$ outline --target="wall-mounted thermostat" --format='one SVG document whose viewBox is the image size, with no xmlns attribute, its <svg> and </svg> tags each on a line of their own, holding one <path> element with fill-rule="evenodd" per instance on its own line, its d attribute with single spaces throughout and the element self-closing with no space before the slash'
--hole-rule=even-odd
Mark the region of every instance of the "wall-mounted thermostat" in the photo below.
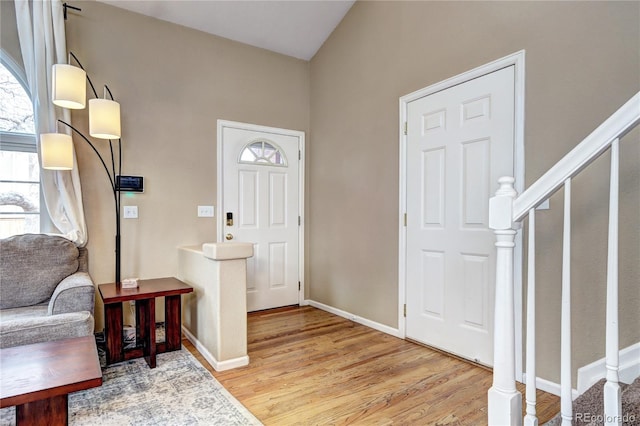
<svg viewBox="0 0 640 426">
<path fill-rule="evenodd" d="M 118 175 L 116 178 L 116 188 L 118 191 L 133 192 L 144 192 L 143 180 L 143 176 L 122 176 Z"/>
</svg>

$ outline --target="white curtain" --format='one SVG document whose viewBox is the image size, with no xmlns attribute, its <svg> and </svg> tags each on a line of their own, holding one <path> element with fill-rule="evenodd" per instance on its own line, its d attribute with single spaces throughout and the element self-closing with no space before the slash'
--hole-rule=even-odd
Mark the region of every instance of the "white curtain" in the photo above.
<svg viewBox="0 0 640 426">
<path fill-rule="evenodd" d="M 51 100 L 51 75 L 52 65 L 58 63 L 67 63 L 67 55 L 62 1 L 58 0 L 15 0 L 17 26 L 25 70 L 34 106 L 36 138 L 42 133 L 58 132 L 58 118 L 70 123 L 70 114 L 68 110 L 54 106 Z M 50 218 L 60 234 L 73 241 L 81 247 L 87 244 L 87 232 L 82 199 L 81 187 L 74 148 L 74 168 L 70 171 L 41 170 L 41 185 Z M 67 131 L 66 126 L 61 125 L 60 130 Z"/>
</svg>

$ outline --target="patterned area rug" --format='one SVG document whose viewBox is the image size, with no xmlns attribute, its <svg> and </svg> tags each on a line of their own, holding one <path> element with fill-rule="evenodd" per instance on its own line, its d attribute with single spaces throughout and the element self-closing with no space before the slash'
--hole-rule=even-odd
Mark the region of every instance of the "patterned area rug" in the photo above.
<svg viewBox="0 0 640 426">
<path fill-rule="evenodd" d="M 185 348 L 181 350 L 158 355 L 156 369 L 149 369 L 143 358 L 118 363 L 103 370 L 103 386 L 75 393 L 69 395 L 69 425 L 76 425 L 226 425 L 262 425 L 259 421 L 224 388 Z M 15 407 L 0 409 L 0 425 L 15 425 Z"/>
</svg>

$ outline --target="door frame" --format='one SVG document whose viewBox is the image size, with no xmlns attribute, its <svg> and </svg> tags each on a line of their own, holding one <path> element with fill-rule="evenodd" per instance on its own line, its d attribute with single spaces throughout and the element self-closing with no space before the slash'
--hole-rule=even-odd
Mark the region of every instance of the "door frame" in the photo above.
<svg viewBox="0 0 640 426">
<path fill-rule="evenodd" d="M 305 176 L 305 132 L 301 131 L 266 126 L 240 122 L 218 119 L 217 122 L 217 137 L 216 141 L 217 149 L 216 155 L 217 175 L 217 206 L 216 208 L 217 220 L 216 238 L 217 242 L 224 242 L 223 236 L 224 230 L 223 216 L 224 212 L 223 206 L 224 186 L 224 165 L 222 149 L 223 135 L 224 128 L 232 128 L 242 130 L 262 132 L 297 137 L 298 139 L 298 157 L 299 162 L 298 177 L 298 214 L 300 219 L 298 229 L 298 279 L 299 283 L 298 298 L 299 305 L 303 305 L 305 300 L 304 262 L 305 258 L 304 231 L 305 218 L 304 214 Z"/>
<path fill-rule="evenodd" d="M 525 85 L 525 49 L 517 52 L 401 97 L 399 101 L 399 214 L 398 226 L 399 232 L 398 250 L 399 254 L 398 263 L 398 291 L 398 326 L 401 339 L 406 337 L 406 318 L 404 312 L 406 304 L 407 283 L 406 262 L 406 244 L 407 240 L 405 220 L 407 198 L 406 193 L 407 174 L 406 165 L 406 151 L 407 137 L 405 133 L 408 103 L 510 66 L 514 66 L 514 166 L 515 188 L 518 193 L 522 193 L 524 189 L 525 167 L 524 157 Z M 522 232 L 518 230 L 515 239 L 514 264 L 515 337 L 516 365 L 516 380 L 522 381 L 522 266 L 523 253 L 522 248 Z"/>
</svg>

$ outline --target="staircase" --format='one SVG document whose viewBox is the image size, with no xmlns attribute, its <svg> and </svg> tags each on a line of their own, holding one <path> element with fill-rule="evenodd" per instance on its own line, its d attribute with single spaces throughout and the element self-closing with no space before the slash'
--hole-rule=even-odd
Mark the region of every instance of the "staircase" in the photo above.
<svg viewBox="0 0 640 426">
<path fill-rule="evenodd" d="M 601 379 L 573 402 L 573 406 L 574 418 L 572 424 L 575 426 L 594 426 L 604 424 L 605 417 L 603 402 L 606 379 Z M 622 410 L 622 425 L 629 426 L 640 424 L 640 377 L 630 385 L 620 383 Z M 545 425 L 549 426 L 559 426 L 562 422 L 561 414 L 559 414 Z"/>
<path fill-rule="evenodd" d="M 560 380 L 561 412 L 553 424 L 568 426 L 575 424 L 611 425 L 640 424 L 640 417 L 635 417 L 633 423 L 625 423 L 623 400 L 638 401 L 638 379 L 629 387 L 619 384 L 618 299 L 618 225 L 619 149 L 620 139 L 640 124 L 640 91 L 520 195 L 515 192 L 512 176 L 499 178 L 500 187 L 490 202 L 489 226 L 495 231 L 497 252 L 495 297 L 494 364 L 493 385 L 488 393 L 488 425 L 518 425 L 537 426 L 536 406 L 535 287 L 535 263 L 536 207 L 548 199 L 559 189 L 564 188 L 564 200 L 561 315 L 561 367 Z M 606 378 L 601 385 L 588 390 L 577 404 L 589 404 L 588 408 L 603 414 L 601 421 L 584 421 L 586 409 L 572 403 L 571 330 L 571 180 L 601 155 L 611 150 L 611 176 L 610 180 L 606 315 Z M 526 375 L 531 379 L 526 382 L 526 417 L 522 418 L 522 395 L 517 391 L 515 381 L 515 320 L 513 264 L 516 233 L 526 219 L 528 227 L 527 291 L 526 344 Z"/>
</svg>

